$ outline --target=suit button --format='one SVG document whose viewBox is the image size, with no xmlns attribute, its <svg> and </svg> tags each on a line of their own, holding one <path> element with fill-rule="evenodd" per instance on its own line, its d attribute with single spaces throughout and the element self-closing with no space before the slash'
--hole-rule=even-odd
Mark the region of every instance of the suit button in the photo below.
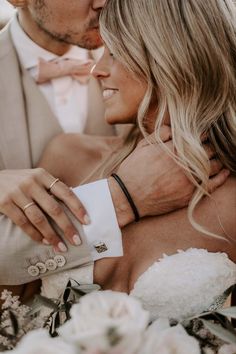
<svg viewBox="0 0 236 354">
<path fill-rule="evenodd" d="M 38 276 L 40 272 L 38 267 L 32 265 L 28 267 L 28 273 L 33 277 L 34 277 Z"/>
<path fill-rule="evenodd" d="M 47 269 L 51 271 L 55 270 L 57 267 L 57 263 L 53 260 L 55 259 L 48 259 L 45 263 Z"/>
<path fill-rule="evenodd" d="M 54 260 L 57 264 L 58 267 L 62 267 L 66 264 L 66 260 L 64 256 L 60 255 L 56 255 L 54 258 Z"/>
<path fill-rule="evenodd" d="M 38 267 L 40 274 L 44 274 L 47 270 L 46 265 L 42 262 L 38 262 L 36 265 L 36 267 Z"/>
</svg>

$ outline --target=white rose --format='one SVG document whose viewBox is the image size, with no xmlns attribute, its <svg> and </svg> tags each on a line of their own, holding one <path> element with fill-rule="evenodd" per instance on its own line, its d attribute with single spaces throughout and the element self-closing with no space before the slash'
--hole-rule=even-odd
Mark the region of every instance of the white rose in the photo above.
<svg viewBox="0 0 236 354">
<path fill-rule="evenodd" d="M 55 338 L 51 338 L 48 333 L 46 329 L 39 329 L 27 333 L 22 339 L 17 346 L 15 350 L 14 350 L 9 353 L 18 354 L 66 354 L 78 354 L 80 351 L 73 346 L 69 344 L 64 342 L 61 338 L 57 337 Z M 5 352 L 8 353 L 10 352 Z"/>
<path fill-rule="evenodd" d="M 149 317 L 149 313 L 142 308 L 140 302 L 124 293 L 109 291 L 101 291 L 97 292 L 93 292 L 81 298 L 80 303 L 73 306 L 71 310 L 71 320 L 61 327 L 59 331 L 63 338 L 69 342 L 81 345 L 88 349 L 107 350 L 112 347 L 115 348 L 108 340 L 107 333 L 110 329 L 115 329 L 117 336 L 123 338 L 117 344 L 116 349 L 122 348 L 122 354 L 128 349 L 127 353 L 133 353 L 139 345 L 140 335 L 148 325 Z"/>
<path fill-rule="evenodd" d="M 200 350 L 199 345 L 196 339 L 188 335 L 184 328 L 179 324 L 177 326 L 171 327 L 169 325 L 169 321 L 166 319 L 158 319 L 148 328 L 145 334 L 144 341 L 141 348 L 137 354 L 148 354 L 152 353 L 159 354 L 200 354 Z"/>
</svg>

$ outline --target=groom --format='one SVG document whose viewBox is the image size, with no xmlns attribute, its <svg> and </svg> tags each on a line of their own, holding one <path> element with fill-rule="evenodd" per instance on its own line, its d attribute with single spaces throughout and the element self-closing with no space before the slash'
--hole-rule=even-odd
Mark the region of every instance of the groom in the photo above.
<svg viewBox="0 0 236 354">
<path fill-rule="evenodd" d="M 35 166 L 43 149 L 53 136 L 61 132 L 60 119 L 53 114 L 50 101 L 51 94 L 50 83 L 43 89 L 35 81 L 35 72 L 31 65 L 25 65 L 29 57 L 23 58 L 22 43 L 18 41 L 20 35 L 27 41 L 31 41 L 32 48 L 40 49 L 40 53 L 47 51 L 47 56 L 51 61 L 50 53 L 59 58 L 69 51 L 73 43 L 90 49 L 102 45 L 98 32 L 98 16 L 106 0 L 56 0 L 25 0 L 19 14 L 13 21 L 0 35 L 0 102 L 1 111 L 5 110 L 1 117 L 1 131 L 0 181 L 1 207 L 8 199 L 8 195 L 12 195 L 11 188 L 17 193 L 21 187 L 20 181 L 23 173 L 35 177 Z M 51 273 L 75 267 L 100 258 L 122 255 L 121 228 L 133 221 L 132 211 L 124 195 L 114 180 L 110 178 L 80 187 L 75 192 L 84 204 L 92 220 L 91 224 L 83 227 L 71 216 L 80 233 L 82 244 L 77 247 L 67 244 L 69 251 L 63 255 L 48 247 L 42 245 L 38 246 L 18 227 L 4 213 L 0 214 L 0 284 L 22 284 Z M 181 170 L 169 157 L 156 149 L 142 143 L 120 168 L 119 173 L 125 180 L 128 188 L 142 216 L 161 214 L 186 206 L 194 189 Z M 106 134 L 109 127 L 105 127 L 102 117 L 103 110 L 96 104 L 101 103 L 99 89 L 95 81 L 91 81 L 91 93 L 88 110 L 93 118 L 87 120 L 88 127 L 93 128 L 95 133 Z M 20 226 L 25 232 L 29 223 L 29 208 L 22 214 L 24 218 Z M 224 175 L 212 180 L 212 189 L 224 182 Z M 54 194 L 59 195 L 60 184 L 56 183 L 53 189 Z M 35 188 L 28 182 L 26 196 Z M 45 178 L 45 174 L 38 175 L 38 185 Z M 145 175 L 146 169 L 142 167 L 144 160 L 148 167 L 149 175 Z M 101 119 L 97 125 L 93 119 L 99 116 Z M 47 188 L 55 182 L 52 175 L 52 179 Z M 34 55 L 29 49 L 32 59 Z M 63 215 L 61 211 L 60 221 Z M 31 210 L 38 206 L 34 205 Z"/>
</svg>

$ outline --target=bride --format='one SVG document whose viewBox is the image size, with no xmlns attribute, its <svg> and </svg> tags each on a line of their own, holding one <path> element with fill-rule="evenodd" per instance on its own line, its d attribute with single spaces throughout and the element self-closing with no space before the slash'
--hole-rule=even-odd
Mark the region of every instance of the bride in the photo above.
<svg viewBox="0 0 236 354">
<path fill-rule="evenodd" d="M 135 127 L 123 142 L 116 138 L 96 138 L 74 134 L 58 136 L 46 150 L 40 164 L 69 185 L 75 186 L 82 182 L 110 176 L 113 171 L 122 179 L 122 166 L 129 162 L 129 158 L 122 162 L 133 150 L 143 135 L 149 140 L 158 142 L 158 148 L 166 149 L 160 138 L 160 132 L 163 125 L 170 125 L 174 149 L 166 151 L 184 168 L 196 187 L 196 192 L 188 208 L 157 217 L 146 218 L 123 229 L 124 257 L 103 259 L 85 267 L 43 278 L 41 291 L 48 296 L 59 296 L 69 277 L 82 283 L 94 282 L 100 284 L 103 289 L 111 289 L 126 292 L 141 299 L 154 318 L 158 316 L 186 317 L 214 306 L 226 289 L 236 282 L 236 244 L 236 180 L 234 176 L 236 169 L 236 9 L 232 0 L 184 0 L 180 1 L 170 0 L 109 0 L 102 13 L 100 23 L 102 36 L 105 46 L 104 54 L 93 70 L 93 75 L 101 81 L 105 106 L 105 118 L 110 124 L 121 123 L 135 123 Z M 209 174 L 209 161 L 204 149 L 204 139 L 209 141 L 217 156 L 232 173 L 226 183 L 210 196 L 205 192 Z M 109 183 L 119 186 L 113 177 L 109 177 Z M 65 162 L 58 165 L 58 159 Z"/>
<path fill-rule="evenodd" d="M 101 81 L 105 105 L 105 119 L 111 124 L 135 123 L 134 127 L 123 141 L 119 138 L 100 138 L 72 134 L 56 137 L 45 151 L 40 165 L 67 184 L 71 186 L 109 176 L 114 172 L 126 183 L 121 169 L 130 161 L 128 156 L 145 136 L 148 142 L 158 142 L 152 148 L 161 148 L 181 165 L 197 188 L 188 208 L 167 214 L 157 217 L 145 218 L 122 229 L 123 237 L 124 257 L 103 259 L 81 268 L 44 277 L 42 281 L 42 291 L 44 295 L 52 297 L 60 295 L 69 277 L 83 283 L 99 283 L 102 288 L 126 292 L 139 298 L 154 318 L 158 316 L 181 318 L 217 306 L 224 300 L 222 296 L 225 290 L 236 282 L 236 227 L 235 223 L 236 207 L 236 108 L 236 9 L 232 0 L 149 0 L 109 0 L 102 13 L 100 23 L 105 47 L 104 54 L 93 70 L 93 75 Z M 210 196 L 205 190 L 209 176 L 209 160 L 204 148 L 204 141 L 209 141 L 216 156 L 231 173 L 226 183 Z M 172 143 L 163 145 L 160 135 L 164 125 L 170 126 Z M 112 176 L 107 179 L 116 188 L 121 188 Z M 132 171 L 135 175 L 135 164 Z"/>
</svg>

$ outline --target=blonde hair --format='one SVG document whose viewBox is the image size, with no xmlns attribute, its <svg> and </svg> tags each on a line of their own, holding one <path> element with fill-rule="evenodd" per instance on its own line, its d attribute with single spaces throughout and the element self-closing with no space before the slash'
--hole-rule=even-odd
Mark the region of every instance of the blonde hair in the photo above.
<svg viewBox="0 0 236 354">
<path fill-rule="evenodd" d="M 202 143 L 202 137 L 207 133 L 208 139 L 213 145 L 217 155 L 223 163 L 232 173 L 236 174 L 236 10 L 235 3 L 230 0 L 108 0 L 100 19 L 101 34 L 106 44 L 117 60 L 121 62 L 130 72 L 134 73 L 147 82 L 148 89 L 137 113 L 137 119 L 139 127 L 144 136 L 147 136 L 144 126 L 146 114 L 153 98 L 156 98 L 158 109 L 155 125 L 155 138 L 166 149 L 158 134 L 167 110 L 169 114 L 172 132 L 173 143 L 176 150 L 176 155 L 168 150 L 169 154 L 185 169 L 189 177 L 197 188 L 188 209 L 189 218 L 193 226 L 201 231 L 207 233 L 193 218 L 193 212 L 196 205 L 207 192 L 207 184 L 209 179 L 210 167 L 209 160 Z M 135 147 L 129 142 L 128 147 L 125 143 L 123 151 L 116 161 L 106 164 L 103 173 L 107 174 Z"/>
</svg>

